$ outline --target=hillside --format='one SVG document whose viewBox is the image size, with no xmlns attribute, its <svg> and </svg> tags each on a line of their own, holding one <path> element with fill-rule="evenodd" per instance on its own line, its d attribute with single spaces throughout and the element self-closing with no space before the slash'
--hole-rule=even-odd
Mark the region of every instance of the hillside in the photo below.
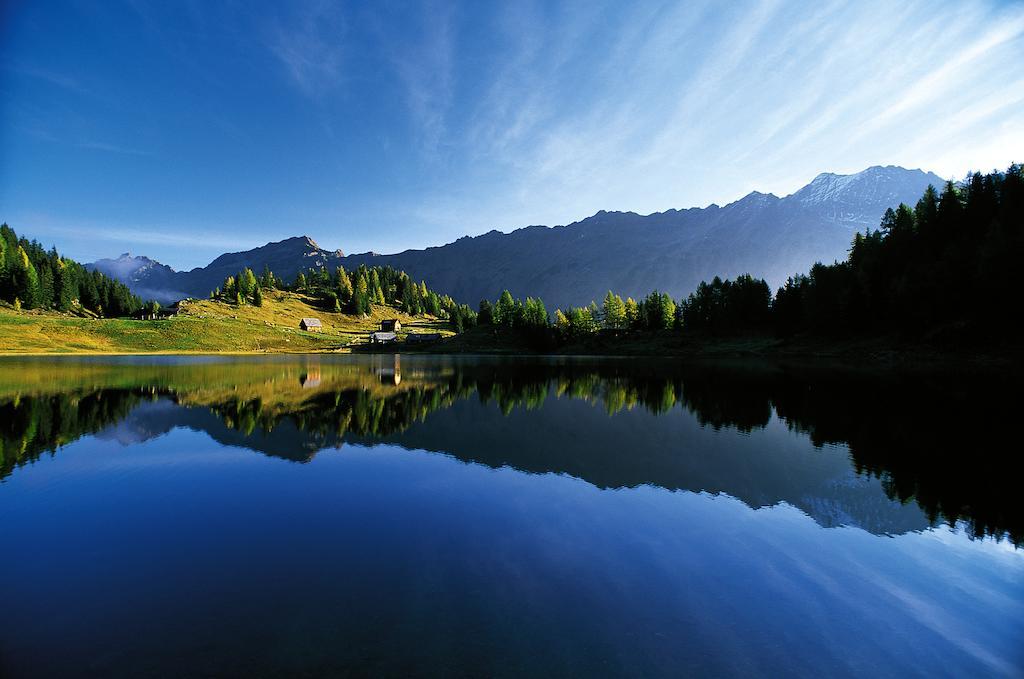
<svg viewBox="0 0 1024 679">
<path fill-rule="evenodd" d="M 165 301 L 190 296 L 203 297 L 244 264 L 258 273 L 266 266 L 287 280 L 308 267 L 343 265 L 349 272 L 361 264 L 393 267 L 407 272 L 414 280 L 426 280 L 431 287 L 473 307 L 483 298 L 494 299 L 506 288 L 518 297 L 542 297 L 551 309 L 600 300 L 609 288 L 635 298 L 657 288 L 677 298 L 690 294 L 701 280 L 748 273 L 767 280 L 774 290 L 796 272 L 805 271 L 817 261 L 828 262 L 845 259 L 855 232 L 877 227 L 885 210 L 902 202 L 914 203 L 929 183 L 940 187 L 943 179 L 931 173 L 889 166 L 872 168 L 850 175 L 824 173 L 790 196 L 782 197 L 756 192 L 723 207 L 716 205 L 643 215 L 630 212 L 602 212 L 566 226 L 530 226 L 507 233 L 494 231 L 475 237 L 465 237 L 442 246 L 387 255 L 366 253 L 343 256 L 341 252 L 325 250 L 309 237 L 291 238 L 245 252 L 222 255 L 206 267 L 178 273 L 138 257 L 135 266 L 114 259 L 96 263 L 96 268 L 119 278 L 137 290 Z"/>
<path fill-rule="evenodd" d="M 565 227 L 530 227 L 505 234 L 495 231 L 473 238 L 464 238 L 443 247 L 409 251 L 389 256 L 353 255 L 340 260 L 347 269 L 363 263 L 395 266 L 462 301 L 475 302 L 483 298 L 495 299 L 505 287 L 517 296 L 540 296 L 551 309 L 601 300 L 609 289 L 637 298 L 656 288 L 678 299 L 692 292 L 700 281 L 749 273 L 767 280 L 773 289 L 783 284 L 788 277 L 817 263 L 845 259 L 855 232 L 877 227 L 885 210 L 902 202 L 914 203 L 929 184 L 942 185 L 942 180 L 934 174 L 891 167 L 875 167 L 854 175 L 822 174 L 798 192 L 783 198 L 756 192 L 726 206 L 675 210 L 643 216 L 634 213 L 604 212 Z"/>
<path fill-rule="evenodd" d="M 0 353 L 195 353 L 344 351 L 366 341 L 366 336 L 385 318 L 399 318 L 407 329 L 449 333 L 446 323 L 429 316 L 412 317 L 390 306 L 374 305 L 370 314 L 365 317 L 326 312 L 312 305 L 310 297 L 290 292 L 275 291 L 266 294 L 262 308 L 249 305 L 238 306 L 207 300 L 193 300 L 181 303 L 173 313 L 155 320 L 91 319 L 55 312 L 15 311 L 8 305 L 0 306 Z M 319 317 L 325 327 L 323 333 L 311 333 L 298 330 L 298 320 L 303 317 Z"/>
<path fill-rule="evenodd" d="M 17 308 L 46 310 L 53 309 L 79 316 L 120 317 L 134 315 L 149 307 L 120 280 L 96 270 L 91 270 L 76 261 L 61 255 L 53 248 L 48 251 L 37 241 L 20 236 L 5 222 L 0 227 L 0 303 L 6 303 Z"/>
<path fill-rule="evenodd" d="M 292 281 L 298 273 L 321 267 L 336 266 L 343 256 L 342 250 L 329 251 L 322 249 L 308 236 L 288 238 L 247 251 L 222 254 L 205 267 L 179 272 L 146 256 L 136 256 L 126 253 L 115 259 L 102 259 L 86 266 L 123 282 L 139 294 L 166 304 L 188 297 L 205 298 L 229 276 L 246 267 L 258 274 L 267 268 L 286 281 Z"/>
</svg>

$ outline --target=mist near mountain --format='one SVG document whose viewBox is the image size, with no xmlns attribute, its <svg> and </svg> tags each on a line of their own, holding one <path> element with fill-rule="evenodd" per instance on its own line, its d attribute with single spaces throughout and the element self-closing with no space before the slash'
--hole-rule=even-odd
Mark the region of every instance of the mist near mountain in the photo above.
<svg viewBox="0 0 1024 679">
<path fill-rule="evenodd" d="M 206 297 L 213 290 L 221 285 L 226 277 L 236 274 L 247 266 L 258 274 L 267 266 L 277 275 L 290 282 L 299 272 L 326 266 L 337 266 L 343 255 L 341 250 L 329 251 L 321 249 L 310 237 L 301 236 L 270 243 L 252 250 L 223 254 L 204 267 L 180 272 L 144 256 L 136 256 L 126 253 L 115 259 L 102 259 L 86 266 L 100 271 L 125 283 L 136 293 L 146 298 L 169 303 L 188 297 Z"/>
<path fill-rule="evenodd" d="M 506 288 L 518 297 L 541 297 L 550 309 L 600 300 L 608 290 L 637 298 L 656 288 L 678 298 L 689 294 L 700 281 L 746 273 L 765 278 L 773 288 L 819 261 L 828 263 L 845 258 L 855 232 L 877 227 L 885 210 L 902 202 L 914 204 L 928 185 L 941 186 L 944 180 L 933 173 L 892 166 L 875 166 L 851 175 L 824 173 L 794 193 L 783 198 L 755 191 L 729 205 L 666 211 L 649 215 L 605 211 L 565 226 L 530 226 L 507 233 L 492 231 L 476 237 L 464 237 L 446 245 L 386 255 L 363 253 L 345 256 L 340 250 L 326 251 L 308 237 L 291 238 L 248 251 L 221 255 L 207 266 L 180 273 L 143 257 L 136 268 L 122 259 L 97 261 L 94 267 L 127 283 L 135 292 L 167 302 L 186 296 L 204 297 L 228 276 L 247 266 L 260 273 L 265 265 L 287 281 L 308 268 L 344 266 L 348 271 L 362 264 L 394 267 L 473 307 L 483 298 L 494 299 Z"/>
</svg>

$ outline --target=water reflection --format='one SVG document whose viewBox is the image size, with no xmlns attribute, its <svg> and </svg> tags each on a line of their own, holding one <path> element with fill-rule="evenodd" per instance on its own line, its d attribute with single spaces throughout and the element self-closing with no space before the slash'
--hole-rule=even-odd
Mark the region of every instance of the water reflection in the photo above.
<svg viewBox="0 0 1024 679">
<path fill-rule="evenodd" d="M 823 526 L 854 525 L 876 533 L 903 533 L 943 522 L 964 524 L 973 535 L 1009 536 L 1016 545 L 1024 536 L 1024 521 L 1015 494 L 1020 462 L 1014 451 L 1014 404 L 1008 384 L 920 375 L 898 377 L 774 365 L 680 364 L 670 361 L 587 359 L 532 360 L 376 356 L 251 359 L 6 360 L 0 364 L 0 477 L 89 433 L 126 444 L 140 443 L 181 427 L 203 432 L 218 442 L 302 463 L 326 448 L 380 442 L 445 453 L 463 461 L 530 472 L 568 474 L 605 489 L 645 485 L 734 496 L 754 508 L 785 502 L 799 508 Z M 755 441 L 750 432 L 766 433 Z"/>
</svg>

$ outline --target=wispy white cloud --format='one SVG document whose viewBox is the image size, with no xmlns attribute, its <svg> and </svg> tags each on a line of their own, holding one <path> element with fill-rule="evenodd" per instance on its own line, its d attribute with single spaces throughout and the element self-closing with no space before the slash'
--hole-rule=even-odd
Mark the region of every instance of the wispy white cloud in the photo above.
<svg viewBox="0 0 1024 679">
<path fill-rule="evenodd" d="M 344 81 L 345 39 L 347 24 L 342 10 L 333 3 L 318 1 L 298 6 L 298 11 L 283 20 L 276 21 L 267 28 L 269 34 L 268 45 L 294 84 L 307 96 L 318 97 L 336 88 Z"/>
<path fill-rule="evenodd" d="M 1000 22 L 989 30 L 982 32 L 980 37 L 955 50 L 951 57 L 937 64 L 934 69 L 918 72 L 909 86 L 902 90 L 886 108 L 859 125 L 851 141 L 855 141 L 891 123 L 901 117 L 913 114 L 920 116 L 924 107 L 959 90 L 977 75 L 972 67 L 979 61 L 996 56 L 996 49 L 1009 42 L 1019 42 L 1024 35 L 1024 13 L 1008 21 Z M 975 97 L 979 92 L 972 86 L 968 91 Z"/>
<path fill-rule="evenodd" d="M 688 4 L 666 8 L 649 5 L 598 7 L 600 21 L 590 22 L 587 11 L 563 14 L 514 5 L 507 26 L 523 38 L 498 60 L 491 83 L 478 94 L 465 141 L 469 165 L 456 180 L 476 174 L 490 181 L 484 201 L 480 189 L 463 193 L 454 186 L 429 196 L 420 216 L 431 223 L 454 223 L 477 232 L 534 223 L 566 223 L 602 208 L 647 211 L 733 200 L 752 188 L 788 193 L 821 171 L 856 171 L 872 164 L 892 162 L 949 173 L 994 160 L 989 153 L 975 162 L 970 151 L 1010 145 L 1024 136 L 1024 116 L 1012 104 L 1024 97 L 1016 67 L 1024 18 L 1020 9 L 982 1 L 939 7 L 930 2 L 831 3 L 815 6 L 781 0 L 766 0 L 731 6 Z M 951 144 L 948 131 L 956 129 L 963 139 Z"/>
<path fill-rule="evenodd" d="M 37 79 L 68 91 L 80 94 L 88 93 L 89 90 L 76 78 L 68 74 L 37 67 L 21 65 L 7 65 L 4 69 L 16 74 Z"/>
<path fill-rule="evenodd" d="M 152 81 L 131 69 L 86 67 L 73 62 L 74 48 L 61 56 L 23 45 L 2 68 L 14 94 L 2 103 L 19 158 L 0 158 L 12 196 L 42 195 L 49 178 L 46 166 L 27 173 L 37 141 L 106 153 L 111 176 L 149 188 L 172 182 L 192 167 L 225 169 L 218 192 L 192 184 L 193 193 L 158 204 L 142 193 L 129 208 L 96 186 L 55 199 L 70 216 L 91 199 L 121 224 L 130 213 L 191 222 L 193 214 L 223 214 L 238 232 L 313 229 L 347 249 L 422 246 L 489 229 L 570 222 L 604 208 L 648 212 L 734 200 L 753 188 L 785 195 L 821 171 L 855 171 L 874 164 L 902 164 L 953 176 L 972 168 L 987 169 L 1024 157 L 1024 83 L 1018 69 L 1024 45 L 1024 5 L 996 1 L 866 0 L 809 4 L 795 0 L 588 2 L 525 0 L 509 3 L 343 4 L 314 0 L 261 9 L 193 1 L 185 7 L 146 0 L 129 0 L 137 7 L 126 32 L 145 36 L 129 44 L 154 67 Z M 111 240 L 185 248 L 194 236 L 220 247 L 238 246 L 234 239 L 208 241 L 205 230 L 191 228 L 179 240 L 168 224 L 147 223 L 144 228 L 96 229 Z M 146 176 L 135 175 L 152 147 L 169 162 L 145 164 Z M 83 15 L 117 18 L 119 6 L 88 9 Z M 184 102 L 210 104 L 203 112 L 175 108 Z M 128 100 L 131 87 L 147 94 Z"/>
<path fill-rule="evenodd" d="M 72 224 L 45 218 L 29 218 L 23 220 L 30 222 L 34 233 L 38 233 L 44 236 L 56 235 L 85 237 L 91 240 L 142 245 L 163 245 L 189 247 L 194 247 L 201 242 L 204 248 L 221 248 L 239 250 L 263 244 L 254 240 L 249 245 L 245 245 L 245 239 L 221 237 L 216 236 L 217 228 L 205 227 L 184 228 L 179 225 L 170 226 L 166 224 L 141 224 L 132 227 L 112 226 L 85 221 Z"/>
<path fill-rule="evenodd" d="M 70 219 L 63 216 L 39 211 L 18 211 L 4 217 L 21 233 L 25 233 L 45 244 L 55 243 L 63 254 L 84 263 L 126 252 L 148 255 L 174 268 L 181 270 L 204 264 L 224 252 L 240 251 L 264 244 L 268 239 L 259 234 L 243 237 L 228 235 L 232 232 L 219 223 L 185 224 L 178 221 L 159 222 L 141 221 L 135 225 L 94 218 Z"/>
<path fill-rule="evenodd" d="M 86 150 L 93 150 L 124 155 L 143 156 L 153 156 L 153 152 L 116 145 L 104 142 L 91 140 L 77 143 L 76 146 Z"/>
<path fill-rule="evenodd" d="M 383 36 L 388 42 L 385 47 L 402 86 L 416 137 L 427 162 L 436 160 L 441 147 L 447 143 L 448 131 L 447 117 L 451 106 L 455 88 L 454 59 L 454 8 L 450 6 L 436 6 L 431 4 L 424 7 L 416 18 L 419 29 L 414 33 L 419 37 L 408 41 L 392 40 L 390 36 Z"/>
</svg>

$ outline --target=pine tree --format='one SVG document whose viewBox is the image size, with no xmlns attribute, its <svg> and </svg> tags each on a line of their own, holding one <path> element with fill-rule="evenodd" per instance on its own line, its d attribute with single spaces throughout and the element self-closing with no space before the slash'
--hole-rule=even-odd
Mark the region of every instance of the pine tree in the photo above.
<svg viewBox="0 0 1024 679">
<path fill-rule="evenodd" d="M 485 299 L 484 299 L 479 302 L 477 319 L 478 325 L 490 325 L 494 324 L 493 309 L 491 302 Z"/>
<path fill-rule="evenodd" d="M 580 336 L 594 332 L 597 328 L 597 324 L 593 315 L 593 310 L 597 308 L 595 303 L 588 307 L 582 307 L 571 309 L 568 317 L 571 331 L 573 335 Z"/>
<path fill-rule="evenodd" d="M 381 287 L 380 278 L 375 267 L 370 273 L 370 276 L 368 282 L 368 286 L 371 302 L 378 304 L 384 304 L 384 296 Z"/>
<path fill-rule="evenodd" d="M 75 279 L 73 269 L 62 259 L 58 259 L 57 262 L 55 281 L 55 304 L 57 309 L 61 311 L 66 311 L 70 309 L 77 296 L 77 283 Z"/>
<path fill-rule="evenodd" d="M 660 296 L 661 318 L 661 327 L 658 329 L 670 329 L 674 327 L 676 318 L 676 306 L 669 293 L 662 293 Z"/>
<path fill-rule="evenodd" d="M 54 307 L 55 293 L 55 283 L 52 269 L 49 260 L 43 260 L 38 268 L 39 278 L 39 294 L 38 305 L 42 308 L 48 309 Z"/>
<path fill-rule="evenodd" d="M 353 314 L 362 315 L 369 313 L 370 309 L 369 288 L 366 276 L 362 267 L 357 273 L 353 298 Z"/>
<path fill-rule="evenodd" d="M 922 197 L 915 206 L 915 220 L 920 231 L 926 231 L 935 225 L 935 220 L 938 209 L 938 198 L 936 190 L 931 184 L 926 189 Z"/>
<path fill-rule="evenodd" d="M 403 311 L 408 314 L 415 314 L 415 307 L 416 303 L 414 290 L 414 286 L 408 283 L 403 286 L 403 291 L 401 305 Z"/>
<path fill-rule="evenodd" d="M 257 281 L 253 272 L 250 268 L 246 267 L 239 273 L 238 280 L 239 292 L 245 299 L 252 295 L 257 286 Z"/>
<path fill-rule="evenodd" d="M 353 292 L 353 288 L 350 277 L 349 277 L 343 266 L 339 266 L 336 271 L 336 283 L 337 293 L 339 298 L 343 304 L 347 304 L 351 300 Z"/>
<path fill-rule="evenodd" d="M 266 263 L 259 281 L 262 288 L 269 290 L 275 288 L 276 284 L 276 280 L 274 275 Z"/>
<path fill-rule="evenodd" d="M 515 302 L 511 294 L 508 290 L 504 290 L 500 296 L 494 310 L 494 320 L 495 324 L 506 328 L 510 328 L 515 324 L 516 308 Z"/>
<path fill-rule="evenodd" d="M 29 309 L 37 307 L 39 296 L 39 281 L 37 272 L 31 263 L 23 246 L 19 245 L 15 254 L 14 261 L 9 273 L 14 296 L 20 299 L 22 305 Z"/>
<path fill-rule="evenodd" d="M 263 296 L 261 288 L 258 284 L 254 289 L 253 296 L 253 304 L 257 307 L 261 307 L 263 304 Z"/>
<path fill-rule="evenodd" d="M 621 329 L 626 327 L 626 307 L 621 297 L 615 294 L 609 290 L 604 300 L 603 306 L 604 320 L 604 327 L 610 329 Z"/>
<path fill-rule="evenodd" d="M 555 328 L 563 332 L 568 332 L 570 328 L 569 320 L 561 309 L 556 309 L 554 317 L 554 324 Z"/>
<path fill-rule="evenodd" d="M 549 322 L 547 310 L 542 300 L 528 297 L 524 305 L 523 312 L 523 326 L 534 329 L 546 328 Z"/>
<path fill-rule="evenodd" d="M 0 236 L 0 293 L 1 295 L 5 284 L 6 272 L 7 248 L 6 240 Z"/>
<path fill-rule="evenodd" d="M 640 310 L 639 305 L 632 297 L 628 297 L 624 303 L 625 322 L 627 328 L 634 329 L 638 327 L 640 322 Z"/>
</svg>

